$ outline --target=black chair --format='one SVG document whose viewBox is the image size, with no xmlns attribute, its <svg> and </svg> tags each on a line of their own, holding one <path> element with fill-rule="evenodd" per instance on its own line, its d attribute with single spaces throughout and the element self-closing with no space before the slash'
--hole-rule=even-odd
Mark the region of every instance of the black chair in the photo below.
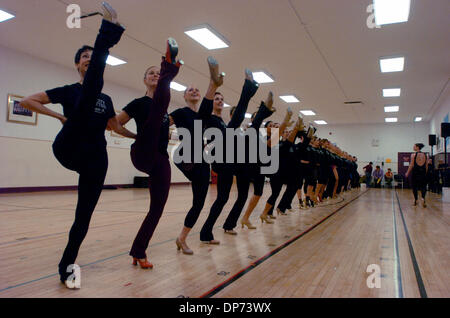
<svg viewBox="0 0 450 318">
<path fill-rule="evenodd" d="M 394 176 L 394 188 L 398 187 L 398 186 L 400 183 L 403 190 L 404 186 L 404 179 L 402 175 L 396 174 Z"/>
</svg>

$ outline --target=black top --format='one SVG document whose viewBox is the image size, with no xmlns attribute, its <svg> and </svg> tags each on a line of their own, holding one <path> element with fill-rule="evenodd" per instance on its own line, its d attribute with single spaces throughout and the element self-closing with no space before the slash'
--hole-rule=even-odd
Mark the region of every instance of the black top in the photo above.
<svg viewBox="0 0 450 318">
<path fill-rule="evenodd" d="M 144 96 L 131 102 L 125 107 L 123 109 L 129 116 L 135 120 L 137 128 L 137 133 L 140 134 L 143 129 L 149 114 L 150 108 L 155 107 L 153 99 L 147 96 Z M 169 118 L 166 112 L 161 126 L 158 146 L 158 150 L 163 154 L 167 154 L 167 149 L 169 141 L 168 134 L 169 136 Z"/>
<path fill-rule="evenodd" d="M 83 118 L 84 128 L 80 133 L 80 136 L 87 137 L 86 140 L 100 142 L 106 144 L 105 136 L 104 134 L 108 120 L 116 115 L 113 106 L 111 98 L 107 95 L 101 93 L 98 97 L 96 105 L 92 114 L 89 118 Z M 52 104 L 62 104 L 64 116 L 69 119 L 74 115 L 74 109 L 77 101 L 81 93 L 82 86 L 79 82 L 74 84 L 60 87 L 45 91 Z"/>
<path fill-rule="evenodd" d="M 194 138 L 198 138 L 197 143 L 201 143 L 203 151 L 203 132 L 206 126 L 205 124 L 211 117 L 212 110 L 213 106 L 213 100 L 209 100 L 205 98 L 203 98 L 202 102 L 198 111 L 198 112 L 193 111 L 191 108 L 187 107 L 180 108 L 174 111 L 170 114 L 177 128 L 184 128 L 190 131 L 191 137 L 191 154 L 192 164 L 194 161 L 194 148 L 195 142 Z M 199 121 L 201 128 L 201 135 L 194 134 L 195 121 Z M 180 156 L 183 152 L 183 149 L 180 150 Z M 180 136 L 180 140 L 182 140 L 182 136 Z M 202 156 L 202 163 L 203 161 L 203 154 Z"/>
</svg>

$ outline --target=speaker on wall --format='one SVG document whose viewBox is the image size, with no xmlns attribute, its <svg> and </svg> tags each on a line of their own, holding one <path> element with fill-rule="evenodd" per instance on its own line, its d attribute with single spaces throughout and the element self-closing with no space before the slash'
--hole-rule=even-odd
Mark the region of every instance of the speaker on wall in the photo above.
<svg viewBox="0 0 450 318">
<path fill-rule="evenodd" d="M 444 138 L 450 137 L 450 123 L 441 123 L 441 136 Z"/>
<path fill-rule="evenodd" d="M 429 146 L 435 146 L 436 144 L 436 135 L 429 135 Z"/>
</svg>

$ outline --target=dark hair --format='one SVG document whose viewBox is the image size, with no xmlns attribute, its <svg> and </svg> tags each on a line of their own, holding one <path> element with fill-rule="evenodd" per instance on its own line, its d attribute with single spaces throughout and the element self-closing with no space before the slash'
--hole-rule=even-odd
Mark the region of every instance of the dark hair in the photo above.
<svg viewBox="0 0 450 318">
<path fill-rule="evenodd" d="M 424 149 L 424 144 L 420 143 L 416 143 L 415 145 L 419 148 L 420 151 L 423 147 Z"/>
<path fill-rule="evenodd" d="M 215 92 L 214 96 L 219 95 L 223 96 L 223 94 L 219 92 Z"/>
<path fill-rule="evenodd" d="M 371 165 L 374 163 L 372 162 L 368 163 Z"/>
<path fill-rule="evenodd" d="M 264 126 L 266 129 L 268 126 L 269 125 L 273 122 L 271 121 L 267 121 L 265 125 Z"/>
<path fill-rule="evenodd" d="M 376 168 L 380 168 L 381 167 L 377 165 Z"/>
<path fill-rule="evenodd" d="M 86 45 L 85 45 L 79 49 L 78 50 L 76 53 L 75 58 L 74 57 L 75 64 L 78 64 L 80 62 L 81 56 L 84 52 L 89 51 L 93 51 L 94 49 L 93 47 Z"/>
</svg>

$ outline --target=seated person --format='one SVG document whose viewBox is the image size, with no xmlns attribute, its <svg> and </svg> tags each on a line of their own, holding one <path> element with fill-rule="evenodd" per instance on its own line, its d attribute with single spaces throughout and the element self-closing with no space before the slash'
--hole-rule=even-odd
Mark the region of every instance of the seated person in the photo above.
<svg viewBox="0 0 450 318">
<path fill-rule="evenodd" d="M 374 187 L 377 188 L 381 188 L 381 183 L 384 175 L 383 170 L 379 167 L 381 166 L 376 166 L 376 168 L 374 172 L 373 173 L 374 183 Z"/>
<path fill-rule="evenodd" d="M 385 179 L 386 184 L 388 188 L 391 188 L 392 187 L 392 183 L 394 175 L 393 174 L 390 168 L 389 168 L 384 177 Z"/>
</svg>

